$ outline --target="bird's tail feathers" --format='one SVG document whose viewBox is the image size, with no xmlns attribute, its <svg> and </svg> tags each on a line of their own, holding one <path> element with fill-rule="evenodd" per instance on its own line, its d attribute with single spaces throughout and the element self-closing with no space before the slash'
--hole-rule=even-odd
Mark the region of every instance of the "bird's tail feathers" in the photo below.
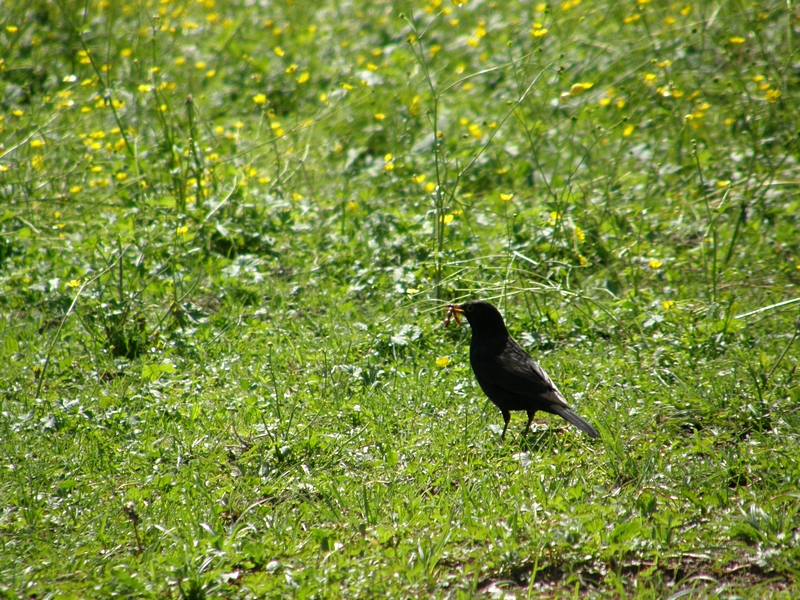
<svg viewBox="0 0 800 600">
<path fill-rule="evenodd" d="M 570 409 L 566 407 L 556 405 L 552 407 L 553 412 L 557 414 L 584 432 L 592 438 L 598 438 L 599 434 L 597 430 Z"/>
</svg>

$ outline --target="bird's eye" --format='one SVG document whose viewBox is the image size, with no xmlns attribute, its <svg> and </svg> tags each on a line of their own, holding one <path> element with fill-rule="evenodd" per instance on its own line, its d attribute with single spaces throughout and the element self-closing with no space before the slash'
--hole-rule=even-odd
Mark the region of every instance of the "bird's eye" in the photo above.
<svg viewBox="0 0 800 600">
<path fill-rule="evenodd" d="M 472 312 L 474 310 L 474 306 L 472 305 L 467 305 L 465 308 L 467 312 Z"/>
</svg>

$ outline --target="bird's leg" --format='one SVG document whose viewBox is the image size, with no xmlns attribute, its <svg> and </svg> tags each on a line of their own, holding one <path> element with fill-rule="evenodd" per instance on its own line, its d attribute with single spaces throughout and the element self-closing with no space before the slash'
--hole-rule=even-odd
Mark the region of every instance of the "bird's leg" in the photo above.
<svg viewBox="0 0 800 600">
<path fill-rule="evenodd" d="M 505 410 L 501 410 L 505 425 L 503 431 L 501 435 L 501 439 L 505 438 L 506 431 L 508 427 L 510 420 L 510 412 Z"/>
<path fill-rule="evenodd" d="M 529 411 L 531 410 L 527 411 L 528 419 L 523 435 L 523 437 L 527 435 L 536 411 L 535 410 L 531 411 Z"/>
</svg>

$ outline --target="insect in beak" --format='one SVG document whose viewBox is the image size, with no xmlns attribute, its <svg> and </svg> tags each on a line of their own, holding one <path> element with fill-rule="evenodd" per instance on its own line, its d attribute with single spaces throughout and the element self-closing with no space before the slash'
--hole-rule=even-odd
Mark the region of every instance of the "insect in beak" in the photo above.
<svg viewBox="0 0 800 600">
<path fill-rule="evenodd" d="M 462 308 L 458 305 L 453 304 L 449 304 L 447 307 L 447 311 L 444 322 L 444 326 L 448 327 L 451 321 L 453 317 L 458 325 L 462 324 L 461 323 L 460 316 L 464 312 Z"/>
</svg>

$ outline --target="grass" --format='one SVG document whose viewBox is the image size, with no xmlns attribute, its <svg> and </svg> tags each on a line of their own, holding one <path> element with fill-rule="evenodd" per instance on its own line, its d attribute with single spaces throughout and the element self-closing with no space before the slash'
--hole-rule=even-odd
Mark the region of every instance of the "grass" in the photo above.
<svg viewBox="0 0 800 600">
<path fill-rule="evenodd" d="M 0 22 L 0 270 L 2 326 L 0 441 L 0 596 L 5 597 L 470 597 L 796 597 L 800 570 L 800 388 L 797 381 L 800 292 L 799 87 L 796 50 L 800 13 L 781 2 L 611 3 L 604 0 L 567 0 L 561 3 L 335 3 L 172 2 L 34 1 L 9 5 Z M 499 439 L 502 417 L 480 392 L 468 367 L 468 327 L 443 329 L 444 303 L 472 296 L 498 303 L 514 335 L 552 375 L 577 411 L 602 432 L 596 443 L 556 418 L 541 417 L 523 440 L 523 418 L 515 414 L 505 443 Z"/>
</svg>

